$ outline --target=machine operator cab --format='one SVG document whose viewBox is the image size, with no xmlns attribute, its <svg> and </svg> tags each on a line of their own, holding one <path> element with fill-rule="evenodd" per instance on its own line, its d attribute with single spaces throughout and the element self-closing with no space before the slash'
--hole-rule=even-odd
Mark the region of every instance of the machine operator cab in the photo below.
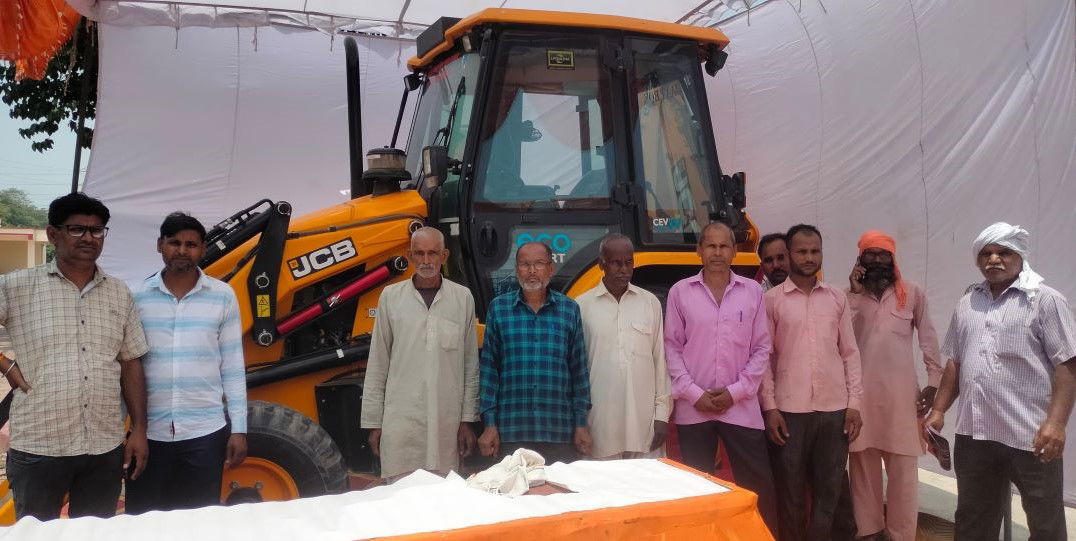
<svg viewBox="0 0 1076 541">
<path fill-rule="evenodd" d="M 608 16 L 517 10 L 489 9 L 463 20 L 443 18 L 418 38 L 418 56 L 410 61 L 409 85 L 420 94 L 407 147 L 407 168 L 429 205 L 429 222 L 444 230 L 452 255 L 446 272 L 452 279 L 472 285 L 480 318 L 492 297 L 515 287 L 514 259 L 517 246 L 536 240 L 551 245 L 556 271 L 551 286 L 571 293 L 579 277 L 595 266 L 599 239 L 611 232 L 627 233 L 657 264 L 639 270 L 643 283 L 660 294 L 678 278 L 697 271 L 697 256 L 690 265 L 699 231 L 712 220 L 723 220 L 737 230 L 740 251 L 752 252 L 757 232 L 744 214 L 743 175 L 721 176 L 703 82 L 702 64 L 713 75 L 724 61 L 727 38 L 718 30 Z M 751 257 L 736 262 L 753 274 Z"/>
</svg>

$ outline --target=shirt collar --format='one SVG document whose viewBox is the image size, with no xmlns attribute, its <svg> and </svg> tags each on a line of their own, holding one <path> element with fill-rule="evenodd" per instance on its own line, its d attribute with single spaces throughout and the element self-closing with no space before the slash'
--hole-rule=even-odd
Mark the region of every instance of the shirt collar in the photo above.
<svg viewBox="0 0 1076 541">
<path fill-rule="evenodd" d="M 164 283 L 162 275 L 163 269 L 146 279 L 146 283 L 147 287 L 159 290 L 163 293 L 174 296 Z M 185 296 L 189 296 L 197 292 L 206 287 L 208 287 L 206 283 L 206 276 L 200 268 L 196 270 L 199 272 L 199 277 L 195 285 Z"/>
<path fill-rule="evenodd" d="M 547 286 L 546 291 L 546 299 L 541 308 L 558 302 L 563 295 Z M 527 306 L 523 293 L 522 287 L 516 288 L 516 303 L 525 306 Z"/>
<path fill-rule="evenodd" d="M 727 287 L 729 288 L 738 284 L 742 286 L 747 280 L 747 279 L 730 270 L 730 281 Z M 687 278 L 687 282 L 698 283 L 704 283 L 702 269 L 698 273 Z"/>
<path fill-rule="evenodd" d="M 613 297 L 612 293 L 609 291 L 604 282 L 604 280 L 600 280 L 597 286 L 595 287 L 598 298 L 599 297 L 606 295 Z M 630 293 L 637 294 L 641 291 L 639 287 L 629 282 L 627 290 L 624 294 Z"/>
<path fill-rule="evenodd" d="M 989 283 L 985 280 L 981 282 L 973 285 L 972 289 L 983 293 L 987 296 L 989 300 L 994 301 L 1003 297 L 1011 290 L 1014 290 L 1027 296 L 1029 296 L 1025 290 L 1017 286 L 1017 282 L 1015 282 L 1009 286 L 996 298 L 992 294 Z"/>
<path fill-rule="evenodd" d="M 54 259 L 46 263 L 46 269 L 49 275 L 50 274 L 59 276 L 70 281 L 59 269 L 56 260 Z M 95 285 L 103 281 L 107 278 L 107 275 L 101 271 L 100 267 L 95 265 L 95 273 L 93 279 L 91 279 L 90 283 Z"/>
<path fill-rule="evenodd" d="M 778 286 L 774 286 L 781 288 L 780 291 L 785 294 L 790 293 L 799 289 L 790 278 L 786 278 L 784 282 Z M 830 287 L 823 280 L 819 279 L 811 290 L 820 289 L 827 289 Z"/>
</svg>

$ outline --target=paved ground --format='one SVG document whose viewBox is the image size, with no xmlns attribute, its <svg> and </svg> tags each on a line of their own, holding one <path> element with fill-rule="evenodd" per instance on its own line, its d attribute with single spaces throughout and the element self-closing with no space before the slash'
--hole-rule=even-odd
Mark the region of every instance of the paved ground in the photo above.
<svg viewBox="0 0 1076 541">
<path fill-rule="evenodd" d="M 954 518 L 956 506 L 956 479 L 926 470 L 920 468 L 919 473 L 920 486 L 919 491 L 919 501 L 921 513 L 928 513 L 951 522 Z M 1020 496 L 1014 494 L 1012 499 L 1013 535 L 1012 540 L 1017 541 L 1024 541 L 1029 539 L 1029 532 L 1027 528 L 1027 519 L 1022 507 Z M 1076 541 L 1076 509 L 1069 507 L 1065 507 L 1066 519 L 1069 532 L 1068 537 L 1069 541 Z"/>
</svg>

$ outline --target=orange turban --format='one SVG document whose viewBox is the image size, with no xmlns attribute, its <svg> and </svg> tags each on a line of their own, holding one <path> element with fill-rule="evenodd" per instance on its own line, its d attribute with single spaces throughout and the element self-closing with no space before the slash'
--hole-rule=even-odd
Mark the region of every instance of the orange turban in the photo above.
<svg viewBox="0 0 1076 541">
<path fill-rule="evenodd" d="M 897 306 L 902 309 L 905 307 L 907 298 L 907 291 L 904 283 L 901 277 L 901 273 L 899 267 L 896 262 L 896 257 L 895 242 L 893 238 L 880 231 L 872 230 L 863 233 L 858 243 L 859 254 L 862 255 L 865 250 L 873 248 L 880 249 L 890 252 L 893 256 L 893 260 L 895 277 L 894 288 L 897 299 Z"/>
</svg>

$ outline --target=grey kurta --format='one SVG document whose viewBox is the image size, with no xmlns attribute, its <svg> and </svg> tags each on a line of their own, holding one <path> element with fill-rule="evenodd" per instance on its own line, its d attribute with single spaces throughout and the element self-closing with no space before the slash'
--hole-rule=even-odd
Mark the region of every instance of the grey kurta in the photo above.
<svg viewBox="0 0 1076 541">
<path fill-rule="evenodd" d="M 380 451 L 382 477 L 391 477 L 419 469 L 446 471 L 458 468 L 457 433 L 460 422 L 477 422 L 478 359 L 473 296 L 467 288 L 445 278 L 429 309 L 410 279 L 386 287 L 380 296 L 366 372 L 360 421 L 362 429 L 382 428 Z"/>
</svg>

